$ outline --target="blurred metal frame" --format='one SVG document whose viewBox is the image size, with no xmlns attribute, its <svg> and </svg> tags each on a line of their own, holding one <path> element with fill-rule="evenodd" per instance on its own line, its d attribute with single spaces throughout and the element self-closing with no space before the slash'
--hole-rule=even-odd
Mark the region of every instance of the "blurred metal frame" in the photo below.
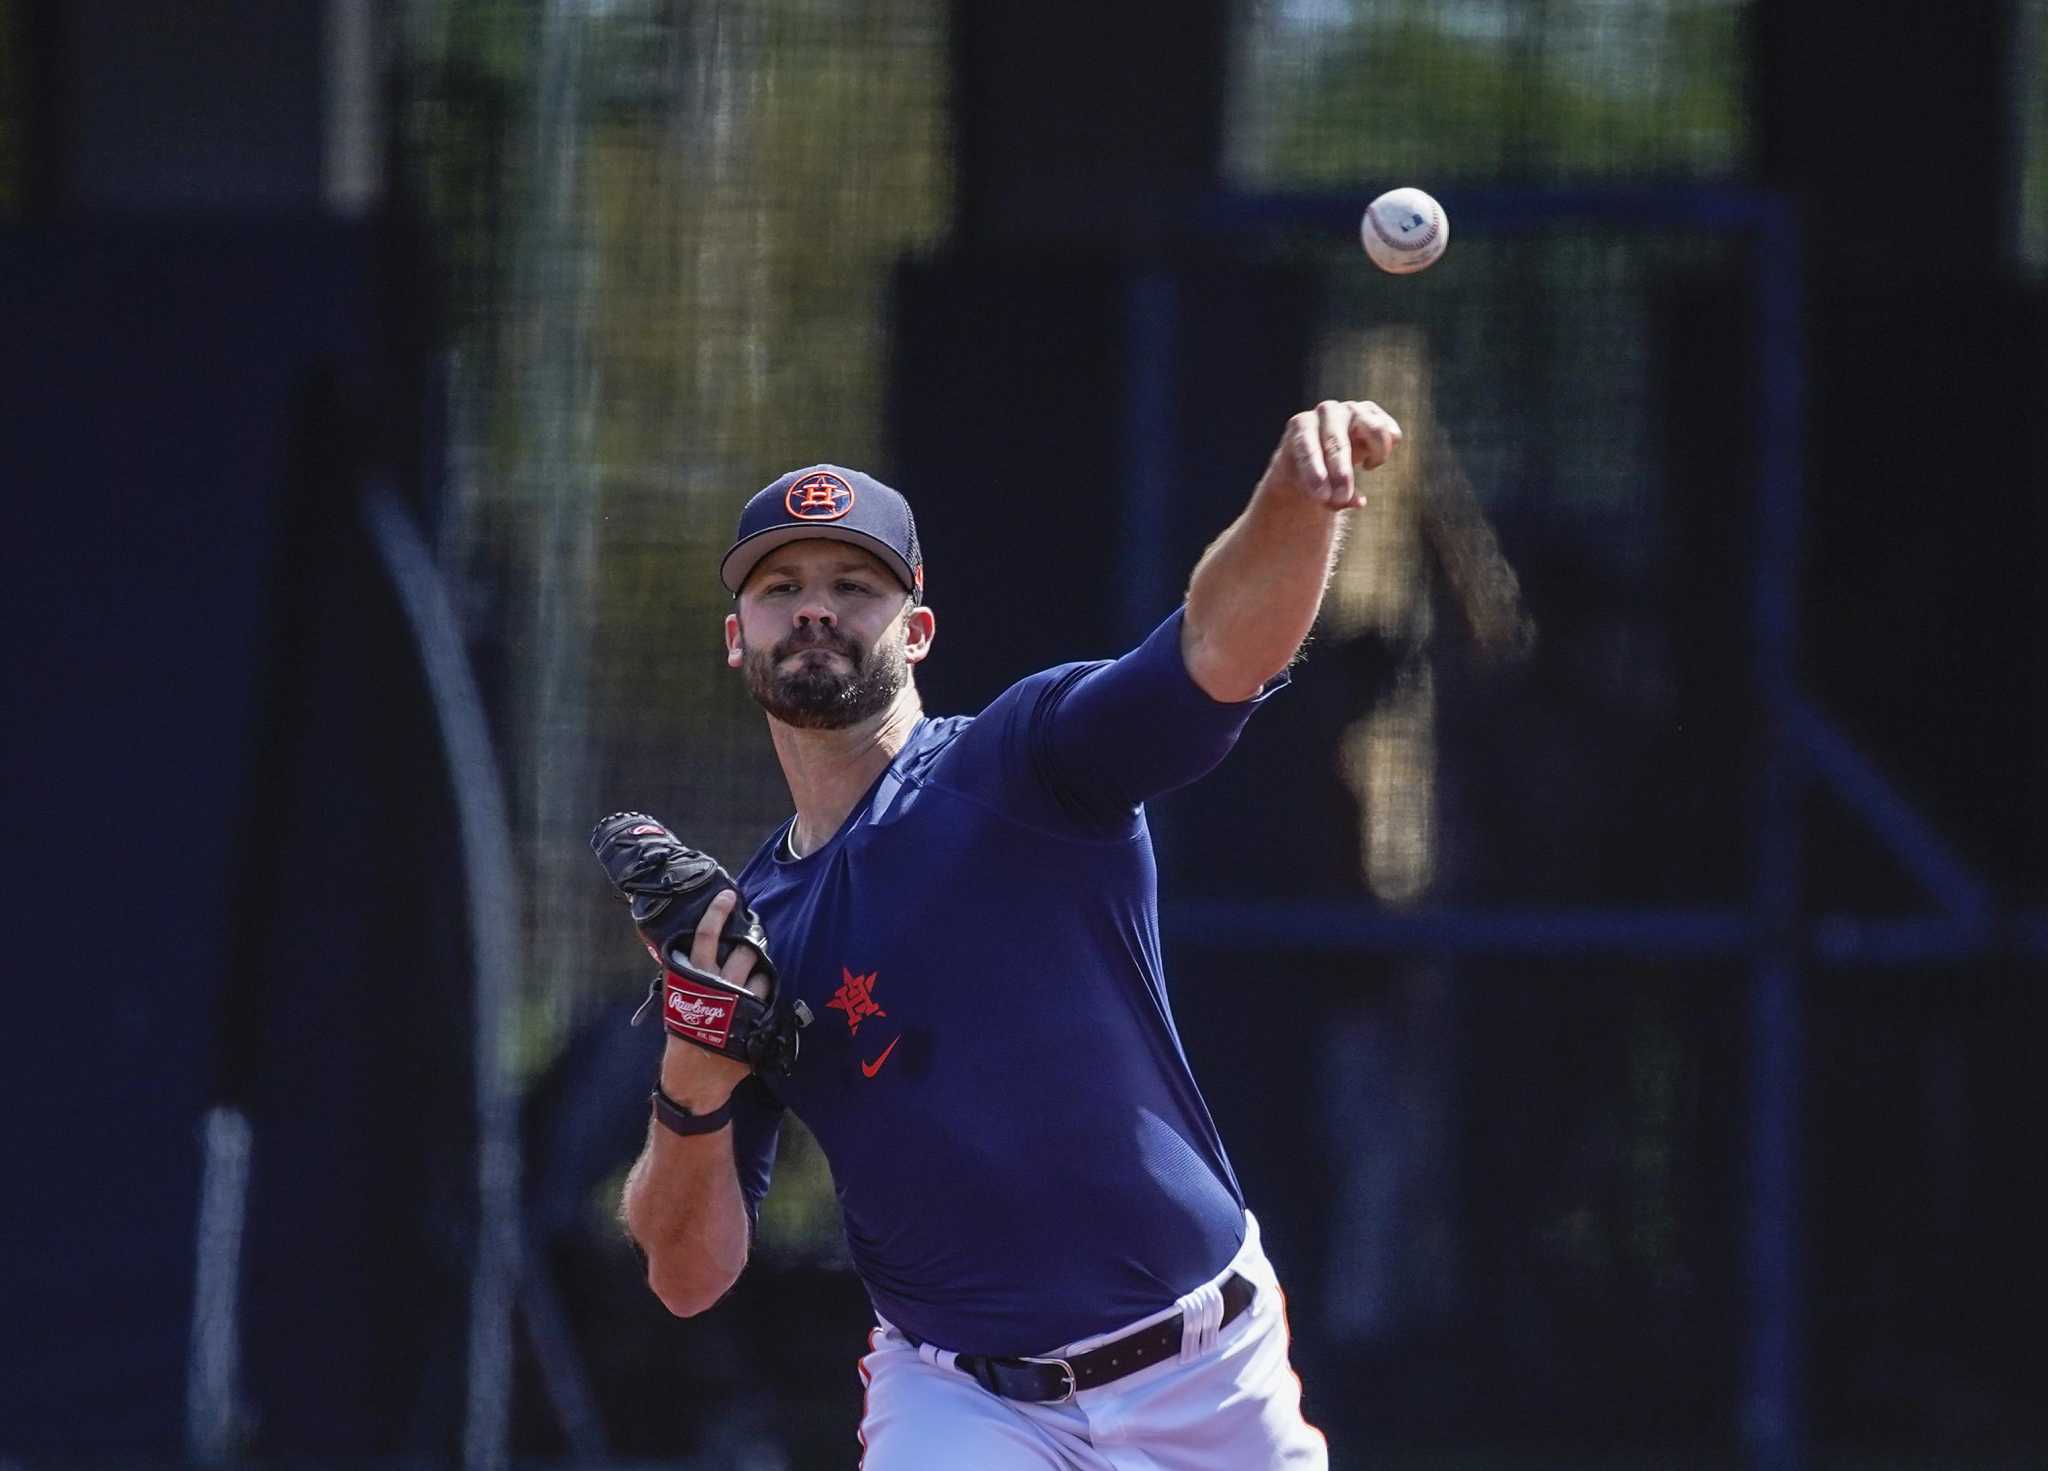
<svg viewBox="0 0 2048 1471">
<path fill-rule="evenodd" d="M 513 1382 L 512 1317 L 521 1285 L 523 1224 L 517 1095 L 509 1064 L 520 961 L 517 943 L 518 892 L 503 785 L 482 699 L 448 590 L 420 531 L 391 487 L 377 481 L 367 486 L 359 508 L 413 632 L 445 752 L 458 817 L 462 886 L 473 956 L 474 1073 L 477 1155 L 477 1227 L 469 1304 L 462 1462 L 467 1471 L 490 1471 L 510 1465 L 510 1428 Z M 550 1290 L 539 1301 L 551 1310 L 556 1302 Z"/>
</svg>

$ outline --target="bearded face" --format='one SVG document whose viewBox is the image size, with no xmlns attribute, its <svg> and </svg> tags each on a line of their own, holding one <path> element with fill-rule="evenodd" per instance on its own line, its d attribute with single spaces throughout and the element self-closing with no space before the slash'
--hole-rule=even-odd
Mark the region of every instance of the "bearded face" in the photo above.
<svg viewBox="0 0 2048 1471">
<path fill-rule="evenodd" d="M 898 617 L 870 651 L 832 626 L 821 622 L 805 624 L 768 649 L 747 649 L 744 664 L 745 681 L 753 698 L 770 716 L 792 727 L 811 729 L 843 729 L 886 710 L 910 679 L 905 642 L 905 621 Z"/>
</svg>

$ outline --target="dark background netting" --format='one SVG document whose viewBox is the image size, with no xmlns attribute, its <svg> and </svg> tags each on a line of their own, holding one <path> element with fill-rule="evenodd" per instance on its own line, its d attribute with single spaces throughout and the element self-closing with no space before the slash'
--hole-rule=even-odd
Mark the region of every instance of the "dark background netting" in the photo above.
<svg viewBox="0 0 2048 1471">
<path fill-rule="evenodd" d="M 66 848 L 86 793 L 119 853 L 27 884 L 12 1060 L 18 1125 L 1 1294 L 25 1333 L 0 1361 L 0 1464 L 504 1464 L 476 1448 L 464 1329 L 490 1210 L 476 1182 L 471 1060 L 514 1081 L 524 1142 L 509 1452 L 523 1464 L 851 1465 L 867 1305 L 846 1266 L 828 1170 L 792 1122 L 751 1271 L 718 1311 L 680 1322 L 659 1308 L 612 1217 L 658 1038 L 622 1029 L 646 977 L 583 844 L 596 816 L 642 806 L 737 864 L 789 807 L 757 715 L 722 661 L 716 560 L 744 497 L 788 467 L 829 459 L 873 469 L 918 505 L 941 640 L 919 680 L 933 711 L 967 710 L 1047 662 L 1117 653 L 1167 612 L 1198 552 L 1241 506 L 1286 415 L 1324 396 L 1373 396 L 1409 429 L 1354 532 L 1306 658 L 1218 773 L 1157 805 L 1173 1002 L 1189 1052 L 1288 1289 L 1297 1360 L 1338 1465 L 2031 1466 L 2048 1440 L 2033 1364 L 2044 874 L 2043 485 L 2048 483 L 2048 3 L 1801 5 L 1755 0 L 1201 0 L 1168 10 L 907 0 L 363 0 L 300 13 L 241 0 L 171 21 L 144 6 L 0 0 L 0 309 L 19 533 L 8 537 L 8 802 L 26 849 Z M 475 1045 L 473 964 L 445 861 L 455 817 L 413 646 L 355 510 L 368 480 L 391 483 L 431 541 L 498 747 L 517 882 L 518 965 L 493 1042 Z M 253 1175 L 229 1260 L 240 1367 L 205 1381 L 207 1201 L 223 1117 L 246 1120 Z M 1367 198 L 1399 183 L 1429 187 L 1451 208 L 1449 256 L 1413 279 L 1372 271 L 1350 233 Z M 1772 505 L 1803 497 L 1783 668 L 1770 655 Z M 1761 1059 L 1764 960 L 1797 974 L 1782 1088 Z M 1789 1327 L 1798 1381 L 1758 1384 L 1772 1323 Z M 355 137 L 375 188 L 342 190 L 336 140 Z M 140 844 L 163 877 L 96 886 Z M 1774 1157 L 1797 1186 L 1782 1212 L 1756 1183 Z M 1774 458 L 1773 405 L 1799 442 Z"/>
</svg>

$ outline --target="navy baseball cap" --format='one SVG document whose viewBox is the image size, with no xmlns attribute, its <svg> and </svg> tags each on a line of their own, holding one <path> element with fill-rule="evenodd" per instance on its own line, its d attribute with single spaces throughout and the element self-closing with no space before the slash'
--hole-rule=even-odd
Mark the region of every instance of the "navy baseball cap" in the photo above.
<svg viewBox="0 0 2048 1471">
<path fill-rule="evenodd" d="M 787 473 L 754 495 L 742 511 L 734 544 L 723 557 L 719 571 L 723 586 L 736 596 L 755 567 L 771 550 L 791 542 L 812 539 L 838 540 L 873 552 L 898 578 L 916 601 L 921 601 L 923 588 L 922 557 L 911 507 L 901 494 L 862 472 L 823 463 Z"/>
</svg>

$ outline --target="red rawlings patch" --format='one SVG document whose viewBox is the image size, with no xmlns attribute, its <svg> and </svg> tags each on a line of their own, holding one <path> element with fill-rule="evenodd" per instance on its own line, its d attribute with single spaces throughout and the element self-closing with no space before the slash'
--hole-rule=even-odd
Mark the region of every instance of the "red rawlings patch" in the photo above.
<svg viewBox="0 0 2048 1471">
<path fill-rule="evenodd" d="M 686 1035 L 714 1048 L 722 1048 L 727 1042 L 735 1015 L 735 998 L 708 989 L 673 972 L 665 972 L 664 1018 L 667 1029 Z"/>
</svg>

